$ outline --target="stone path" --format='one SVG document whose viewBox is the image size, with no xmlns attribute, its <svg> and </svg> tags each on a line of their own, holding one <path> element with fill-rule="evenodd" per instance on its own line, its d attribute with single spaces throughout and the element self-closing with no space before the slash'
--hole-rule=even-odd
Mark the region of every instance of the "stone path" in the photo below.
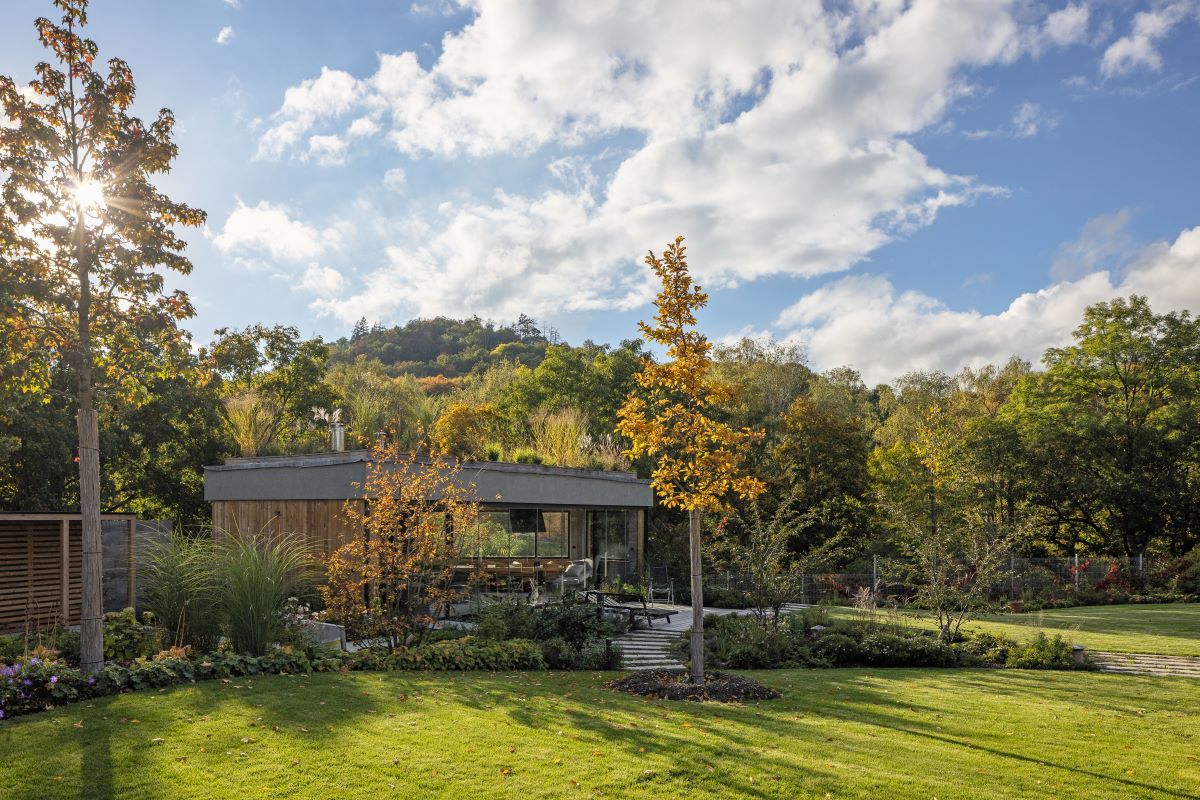
<svg viewBox="0 0 1200 800">
<path fill-rule="evenodd" d="M 1101 672 L 1124 674 L 1200 678 L 1200 657 L 1102 652 L 1089 652 L 1089 656 Z"/>
</svg>

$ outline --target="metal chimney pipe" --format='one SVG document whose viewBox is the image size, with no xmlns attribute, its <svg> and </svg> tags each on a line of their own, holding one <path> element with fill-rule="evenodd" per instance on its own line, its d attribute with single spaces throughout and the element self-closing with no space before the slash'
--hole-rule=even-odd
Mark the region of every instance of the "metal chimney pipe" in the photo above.
<svg viewBox="0 0 1200 800">
<path fill-rule="evenodd" d="M 345 432 L 344 425 L 339 422 L 333 422 L 330 426 L 330 431 L 331 449 L 335 452 L 340 452 L 344 451 L 345 443 Z"/>
</svg>

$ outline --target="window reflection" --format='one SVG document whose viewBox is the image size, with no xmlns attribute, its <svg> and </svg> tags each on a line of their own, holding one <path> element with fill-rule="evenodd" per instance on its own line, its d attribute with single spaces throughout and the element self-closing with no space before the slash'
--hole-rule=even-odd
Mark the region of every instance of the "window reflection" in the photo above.
<svg viewBox="0 0 1200 800">
<path fill-rule="evenodd" d="M 475 542 L 466 541 L 466 537 L 460 537 L 460 550 L 461 554 L 487 558 L 561 558 L 567 556 L 569 532 L 568 512 L 526 508 L 502 510 L 492 510 L 481 512 L 478 519 L 478 534 Z"/>
</svg>

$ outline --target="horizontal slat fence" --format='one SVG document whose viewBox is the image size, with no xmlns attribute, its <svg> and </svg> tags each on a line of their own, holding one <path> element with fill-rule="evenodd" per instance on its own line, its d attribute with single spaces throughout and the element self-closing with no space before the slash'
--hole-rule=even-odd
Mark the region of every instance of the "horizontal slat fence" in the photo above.
<svg viewBox="0 0 1200 800">
<path fill-rule="evenodd" d="M 71 626 L 79 624 L 81 616 L 82 580 L 82 526 L 78 514 L 25 514 L 0 512 L 0 634 L 26 632 L 60 625 Z M 120 564 L 114 570 L 105 569 L 106 582 L 117 581 L 117 601 L 123 605 L 136 595 L 136 517 L 124 515 L 102 515 L 106 560 L 114 559 Z M 107 596 L 104 610 L 112 610 Z"/>
</svg>

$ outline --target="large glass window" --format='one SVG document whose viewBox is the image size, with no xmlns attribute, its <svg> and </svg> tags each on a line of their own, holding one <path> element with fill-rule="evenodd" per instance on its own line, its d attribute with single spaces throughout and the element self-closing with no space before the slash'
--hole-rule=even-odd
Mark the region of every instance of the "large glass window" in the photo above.
<svg viewBox="0 0 1200 800">
<path fill-rule="evenodd" d="M 465 541 L 466 537 L 460 538 L 460 549 L 464 555 L 477 553 L 484 558 L 561 558 L 567 556 L 569 523 L 567 512 L 536 509 L 486 510 L 479 515 L 477 543 L 472 544 Z"/>
<path fill-rule="evenodd" d="M 626 580 L 635 574 L 637 569 L 637 512 L 621 510 L 588 511 L 588 521 L 591 538 L 591 551 L 597 583 L 619 577 Z"/>
</svg>

